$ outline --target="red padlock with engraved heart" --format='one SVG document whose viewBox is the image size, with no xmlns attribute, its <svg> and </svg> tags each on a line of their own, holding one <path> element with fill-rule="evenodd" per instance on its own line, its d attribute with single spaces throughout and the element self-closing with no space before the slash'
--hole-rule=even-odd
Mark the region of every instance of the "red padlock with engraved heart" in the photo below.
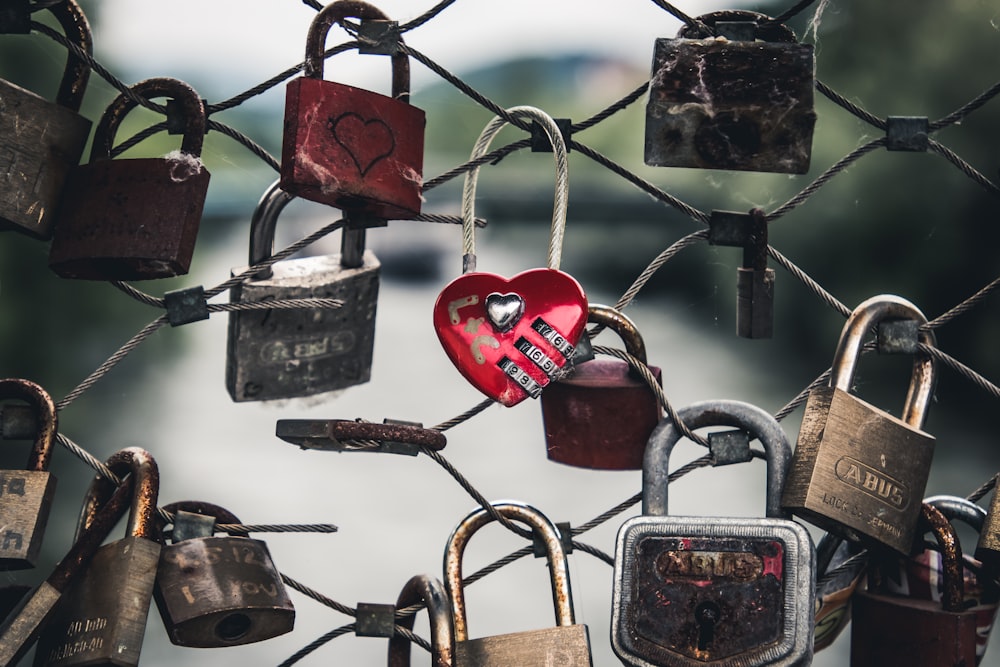
<svg viewBox="0 0 1000 667">
<path fill-rule="evenodd" d="M 574 278 L 558 269 L 568 201 L 568 164 L 564 142 L 554 121 L 543 112 L 532 107 L 514 107 L 506 111 L 511 117 L 536 120 L 550 137 L 557 166 L 557 182 L 547 268 L 527 270 L 508 279 L 496 274 L 477 272 L 474 239 L 474 202 L 478 166 L 466 174 L 462 204 L 463 228 L 464 274 L 446 286 L 435 302 L 433 318 L 436 333 L 447 355 L 464 377 L 484 394 L 508 407 L 530 397 L 537 398 L 545 387 L 570 360 L 587 321 L 588 303 L 582 287 Z M 507 121 L 497 116 L 482 132 L 472 154 L 472 160 L 486 153 L 491 140 Z"/>
<path fill-rule="evenodd" d="M 304 74 L 287 85 L 280 186 L 283 190 L 303 198 L 381 218 L 411 218 L 420 213 L 425 119 L 425 113 L 409 103 L 409 58 L 397 48 L 392 55 L 392 97 L 323 79 L 325 42 L 332 23 L 342 24 L 347 17 L 384 22 L 389 18 L 377 8 L 359 0 L 339 0 L 327 6 L 316 15 L 308 31 Z"/>
</svg>

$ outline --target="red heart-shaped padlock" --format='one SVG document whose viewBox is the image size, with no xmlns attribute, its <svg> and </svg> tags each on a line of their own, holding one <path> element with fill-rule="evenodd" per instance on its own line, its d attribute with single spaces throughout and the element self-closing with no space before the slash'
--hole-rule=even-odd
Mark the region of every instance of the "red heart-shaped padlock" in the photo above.
<svg viewBox="0 0 1000 667">
<path fill-rule="evenodd" d="M 580 284 L 568 274 L 554 269 L 531 269 L 508 279 L 495 274 L 479 272 L 467 273 L 455 279 L 443 289 L 434 306 L 434 327 L 446 354 L 466 379 L 484 394 L 508 407 L 517 404 L 529 396 L 536 397 L 556 372 L 566 364 L 586 325 L 588 310 L 587 298 Z"/>
</svg>

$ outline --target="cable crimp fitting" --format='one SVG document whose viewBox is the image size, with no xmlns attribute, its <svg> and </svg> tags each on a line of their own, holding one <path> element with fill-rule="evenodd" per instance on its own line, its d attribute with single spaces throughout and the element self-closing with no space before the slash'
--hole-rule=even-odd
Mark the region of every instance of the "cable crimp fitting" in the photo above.
<svg viewBox="0 0 1000 667">
<path fill-rule="evenodd" d="M 708 435 L 709 448 L 713 467 L 747 462 L 752 459 L 749 435 L 743 430 L 731 430 L 729 431 L 715 432 Z"/>
<path fill-rule="evenodd" d="M 928 149 L 929 127 L 929 121 L 927 117 L 906 116 L 888 116 L 886 133 L 887 139 L 887 150 L 894 151 L 924 152 Z"/>
<path fill-rule="evenodd" d="M 392 638 L 395 633 L 395 606 L 390 604 L 367 603 L 359 602 L 356 608 L 356 626 L 355 635 L 361 637 L 369 637 Z"/>
<path fill-rule="evenodd" d="M 359 54 L 382 55 L 394 55 L 398 53 L 401 40 L 401 35 L 398 22 L 389 20 L 363 19 L 360 24 L 358 33 L 359 49 Z"/>
<path fill-rule="evenodd" d="M 164 299 L 168 320 L 171 326 L 175 327 L 209 318 L 209 310 L 203 286 L 198 286 L 166 292 L 164 295 Z"/>
<path fill-rule="evenodd" d="M 187 126 L 190 120 L 181 102 L 173 98 L 169 98 L 166 103 L 166 114 L 167 132 L 171 135 L 183 135 L 187 130 Z M 208 103 L 205 98 L 201 98 L 203 109 L 207 109 Z"/>
<path fill-rule="evenodd" d="M 913 319 L 898 319 L 896 320 L 886 320 L 878 323 L 877 332 L 877 350 L 879 354 L 904 354 L 911 355 L 916 353 L 919 340 L 919 331 L 920 323 Z"/>
<path fill-rule="evenodd" d="M 552 152 L 553 150 L 551 142 L 544 128 L 536 121 L 532 121 L 530 126 L 531 144 L 531 152 Z M 565 118 L 555 118 L 554 120 L 558 128 L 566 146 L 567 152 L 571 151 L 572 124 L 571 119 Z"/>
<path fill-rule="evenodd" d="M 559 522 L 555 524 L 558 529 L 560 538 L 560 543 L 565 554 L 570 554 L 573 552 L 571 523 L 567 522 Z M 548 553 L 544 542 L 537 531 L 533 531 L 532 540 L 533 555 L 535 558 L 546 557 Z"/>
</svg>

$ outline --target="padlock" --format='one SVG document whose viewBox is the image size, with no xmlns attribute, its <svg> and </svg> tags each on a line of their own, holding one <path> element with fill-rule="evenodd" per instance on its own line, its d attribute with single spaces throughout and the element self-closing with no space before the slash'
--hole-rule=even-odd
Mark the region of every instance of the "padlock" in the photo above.
<svg viewBox="0 0 1000 667">
<path fill-rule="evenodd" d="M 288 299 L 328 298 L 343 300 L 339 309 L 310 308 L 237 311 L 230 313 L 226 371 L 226 384 L 233 401 L 260 401 L 308 396 L 369 382 L 371 372 L 380 268 L 379 261 L 371 251 L 364 249 L 365 230 L 344 228 L 340 253 L 277 262 L 268 270 L 242 281 L 231 288 L 230 299 L 233 304 Z M 275 181 L 263 195 L 252 218 L 249 262 L 251 266 L 266 260 L 272 253 L 277 218 L 284 206 L 295 197 L 281 190 Z"/>
<path fill-rule="evenodd" d="M 926 323 L 926 318 L 911 302 L 894 295 L 880 295 L 864 301 L 852 313 L 844 327 L 834 358 L 828 386 L 816 389 L 809 394 L 782 501 L 783 508 L 824 529 L 851 540 L 885 545 L 903 554 L 909 554 L 933 455 L 934 438 L 921 430 L 933 392 L 936 370 L 933 358 L 921 352 L 915 353 L 911 380 L 901 420 L 849 394 L 865 335 L 876 323 L 903 319 Z M 935 338 L 929 329 L 919 330 L 918 342 L 933 346 Z"/>
<path fill-rule="evenodd" d="M 452 667 L 454 651 L 453 618 L 450 600 L 442 582 L 436 578 L 428 575 L 417 575 L 409 579 L 400 593 L 396 603 L 396 609 L 400 610 L 412 605 L 422 603 L 426 608 L 429 616 L 431 639 L 431 667 Z M 389 641 L 387 666 L 392 667 L 410 667 L 411 642 L 403 636 L 396 634 Z M 409 630 L 413 630 L 414 616 L 410 615 L 398 620 L 397 624 Z"/>
<path fill-rule="evenodd" d="M 126 538 L 106 544 L 99 549 L 80 578 L 67 590 L 40 638 L 34 661 L 35 667 L 67 667 L 99 665 L 114 665 L 118 667 L 134 667 L 139 661 L 160 551 L 156 509 L 159 483 L 159 474 L 154 458 L 146 451 L 136 446 L 117 451 L 105 463 L 119 478 L 129 474 L 133 481 L 133 497 Z M 115 484 L 98 474 L 88 489 L 78 525 L 78 535 L 90 526 L 98 509 L 115 491 Z"/>
<path fill-rule="evenodd" d="M 200 223 L 210 177 L 200 158 L 206 125 L 204 106 L 196 91 L 180 80 L 154 77 L 136 84 L 130 90 L 142 98 L 171 97 L 179 103 L 185 123 L 181 148 L 160 158 L 111 159 L 115 133 L 126 114 L 136 106 L 136 102 L 123 94 L 116 98 L 103 114 L 95 132 L 89 163 L 73 170 L 66 185 L 50 251 L 49 265 L 60 277 L 96 280 L 145 280 L 183 275 L 188 272 Z"/>
<path fill-rule="evenodd" d="M 463 235 L 463 274 L 446 285 L 436 300 L 433 313 L 434 326 L 445 353 L 463 376 L 482 393 L 510 408 L 528 397 L 537 398 L 552 379 L 559 376 L 570 359 L 586 324 L 588 305 L 584 290 L 573 277 L 559 270 L 568 196 L 568 164 L 565 144 L 554 119 L 535 107 L 523 106 L 506 109 L 507 113 L 517 119 L 537 121 L 545 131 L 553 147 L 557 173 L 555 198 L 548 253 L 548 268 L 527 270 L 508 279 L 495 274 L 476 271 L 474 228 L 474 204 L 478 167 L 469 170 L 464 181 L 462 201 Z M 493 138 L 507 122 L 499 116 L 492 119 L 480 135 L 472 152 L 472 161 L 486 153 Z"/>
<path fill-rule="evenodd" d="M 287 85 L 280 183 L 284 190 L 310 200 L 383 218 L 411 218 L 420 213 L 424 141 L 425 116 L 423 111 L 409 104 L 410 73 L 408 56 L 397 48 L 391 57 L 393 74 L 391 97 L 324 79 L 324 44 L 332 23 L 344 24 L 346 18 L 353 17 L 364 20 L 388 20 L 387 16 L 377 8 L 359 0 L 337 0 L 317 13 L 308 32 L 303 76 L 293 80 Z"/>
<path fill-rule="evenodd" d="M 641 377 L 623 360 L 601 358 L 577 365 L 569 376 L 548 384 L 540 397 L 548 458 L 565 464 L 595 469 L 618 470 L 641 470 L 646 443 L 662 414 L 660 403 L 656 395 Z M 598 323 L 614 330 L 624 342 L 627 352 L 646 364 L 645 345 L 633 321 L 621 312 L 607 306 L 591 304 L 588 310 L 588 322 Z M 656 367 L 649 367 L 653 375 L 662 386 L 662 371 Z"/>
<path fill-rule="evenodd" d="M 817 652 L 832 645 L 851 621 L 851 602 L 854 592 L 863 580 L 868 561 L 867 552 L 857 543 L 846 540 L 837 535 L 825 533 L 817 546 L 817 575 L 813 651 Z"/>
<path fill-rule="evenodd" d="M 897 666 L 916 667 L 970 666 L 976 663 L 976 613 L 964 609 L 964 589 L 961 548 L 953 527 L 941 513 L 929 504 L 922 504 L 921 516 L 926 527 L 935 534 L 943 559 L 943 589 L 938 600 L 923 599 L 893 594 L 880 590 L 880 574 L 874 563 L 870 564 L 868 590 L 858 590 L 854 596 L 852 612 L 851 667 Z"/>
<path fill-rule="evenodd" d="M 1000 572 L 1000 494 L 994 486 L 992 498 L 975 551 L 975 557 L 982 562 L 983 566 L 991 576 L 996 577 Z"/>
<path fill-rule="evenodd" d="M 241 524 L 241 520 L 223 508 L 203 502 L 185 501 L 167 505 L 162 509 L 174 514 L 172 543 L 162 547 L 155 584 L 154 597 L 170 641 L 176 645 L 192 647 L 228 647 L 262 641 L 290 632 L 294 627 L 295 610 L 264 541 L 252 539 L 245 533 L 231 533 L 227 536 L 213 537 L 216 523 Z"/>
<path fill-rule="evenodd" d="M 611 638 L 613 650 L 625 664 L 645 667 L 712 664 L 721 666 L 810 665 L 813 653 L 815 574 L 815 549 L 806 528 L 786 518 L 780 507 L 781 492 L 790 452 L 790 444 L 776 420 L 760 408 L 738 401 L 705 401 L 678 411 L 679 419 L 691 429 L 713 426 L 729 426 L 741 429 L 762 442 L 767 463 L 766 518 L 668 516 L 667 507 L 669 454 L 683 434 L 668 418 L 661 421 L 649 440 L 644 458 L 642 515 L 625 521 L 618 533 L 616 544 Z"/>
<path fill-rule="evenodd" d="M 716 35 L 696 34 L 696 26 L 683 26 L 676 39 L 656 39 L 645 124 L 645 164 L 652 166 L 685 167 L 801 174 L 808 171 L 816 113 L 813 108 L 814 52 L 812 45 L 798 43 L 792 30 L 759 13 L 747 11 L 720 11 L 698 17 L 698 22 L 713 29 Z"/>
<path fill-rule="evenodd" d="M 67 174 L 78 164 L 90 132 L 91 122 L 78 113 L 83 99 L 90 73 L 90 65 L 70 51 L 55 102 L 48 101 L 34 93 L 4 80 L 0 80 L 0 98 L 3 104 L 3 113 L 0 117 L 0 134 L 6 138 L 0 156 L 0 224 L 5 229 L 16 230 L 44 240 L 50 238 Z M 75 0 L 67 0 L 47 7 L 57 19 L 69 42 L 92 54 L 92 40 L 88 21 Z"/>
<path fill-rule="evenodd" d="M 557 627 L 469 640 L 462 572 L 462 560 L 465 548 L 473 534 L 494 519 L 484 508 L 477 509 L 464 518 L 450 536 L 445 555 L 445 585 L 452 604 L 455 642 L 454 667 L 547 667 L 555 665 L 562 667 L 592 666 L 587 625 L 575 624 L 568 566 L 558 529 L 537 509 L 521 503 L 506 501 L 492 504 L 497 512 L 505 517 L 528 525 L 544 541 L 550 573 Z"/>
<path fill-rule="evenodd" d="M 33 446 L 25 470 L 0 470 L 0 570 L 14 570 L 34 567 L 38 557 L 55 492 L 57 479 L 48 470 L 58 429 L 56 408 L 51 397 L 42 387 L 27 379 L 0 379 L 0 399 L 20 399 L 33 405 L 38 425 Z"/>
</svg>

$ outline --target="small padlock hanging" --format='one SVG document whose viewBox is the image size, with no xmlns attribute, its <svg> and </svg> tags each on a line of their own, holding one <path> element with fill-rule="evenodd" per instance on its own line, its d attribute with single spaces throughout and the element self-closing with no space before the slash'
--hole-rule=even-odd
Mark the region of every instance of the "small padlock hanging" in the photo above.
<svg viewBox="0 0 1000 667">
<path fill-rule="evenodd" d="M 667 504 L 670 453 L 683 434 L 667 417 L 650 436 L 643 467 L 642 515 L 624 522 L 616 538 L 611 640 L 614 651 L 625 664 L 645 667 L 713 664 L 718 666 L 809 665 L 813 654 L 815 579 L 815 549 L 806 528 L 787 518 L 779 505 L 791 447 L 779 423 L 759 407 L 737 401 L 706 401 L 678 410 L 679 419 L 691 429 L 713 426 L 730 426 L 747 432 L 763 444 L 767 465 L 766 518 L 669 516 Z"/>
<path fill-rule="evenodd" d="M 812 45 L 797 43 L 792 30 L 757 12 L 730 10 L 703 15 L 681 29 L 676 39 L 656 39 L 645 124 L 645 164 L 653 166 L 684 167 L 802 174 L 809 169 L 813 128 L 816 120 L 813 99 L 815 61 Z M 697 34 L 705 26 L 715 34 Z"/>
<path fill-rule="evenodd" d="M 3 102 L 3 112 L 0 116 L 0 136 L 4 137 L 4 149 L 0 155 L 0 227 L 25 233 L 41 239 L 49 239 L 67 176 L 78 164 L 90 132 L 91 122 L 79 114 L 90 73 L 90 64 L 69 51 L 62 79 L 54 103 L 0 78 L 0 98 Z M 68 41 L 88 54 L 92 53 L 91 31 L 87 20 L 76 0 L 66 0 L 45 7 L 56 17 Z"/>
<path fill-rule="evenodd" d="M 398 596 L 395 608 L 401 610 L 415 604 L 422 604 L 426 607 L 429 618 L 431 638 L 431 667 L 453 667 L 454 643 L 452 605 L 445 588 L 440 580 L 429 575 L 415 575 L 405 585 Z M 411 641 L 399 634 L 394 634 L 389 643 L 387 662 L 388 667 L 410 667 Z M 412 631 L 414 624 L 414 615 L 409 615 L 396 621 L 397 625 Z"/>
<path fill-rule="evenodd" d="M 317 13 L 308 32 L 303 76 L 293 80 L 287 85 L 281 169 L 281 187 L 288 192 L 311 200 L 384 218 L 411 218 L 420 213 L 424 141 L 425 116 L 423 111 L 409 104 L 409 57 L 398 47 L 392 54 L 393 81 L 391 97 L 323 79 L 324 67 L 324 44 L 332 23 L 343 24 L 348 17 L 384 21 L 389 18 L 376 7 L 359 0 L 337 0 Z"/>
<path fill-rule="evenodd" d="M 365 229 L 352 229 L 348 220 L 342 232 L 341 254 L 309 257 L 278 262 L 269 268 L 231 287 L 230 300 L 234 303 L 250 303 L 274 300 L 321 298 L 342 300 L 341 308 L 307 308 L 237 311 L 230 314 L 226 366 L 226 385 L 233 401 L 259 401 L 310 396 L 368 382 L 371 374 L 380 268 L 380 263 L 371 250 L 364 249 Z M 250 265 L 256 265 L 272 255 L 277 217 L 293 196 L 283 191 L 275 181 L 263 195 L 253 215 L 250 230 Z M 246 269 L 234 269 L 234 274 Z"/>
<path fill-rule="evenodd" d="M 170 97 L 179 103 L 185 123 L 181 148 L 161 158 L 111 159 L 115 133 L 126 114 L 136 106 L 136 102 L 123 94 L 116 98 L 103 114 L 95 132 L 89 163 L 73 170 L 67 183 L 50 251 L 49 265 L 60 277 L 96 280 L 143 280 L 185 275 L 189 269 L 209 184 L 210 175 L 200 159 L 206 125 L 204 106 L 196 91 L 182 81 L 168 78 L 153 78 L 138 83 L 129 90 L 143 98 Z"/>
<path fill-rule="evenodd" d="M 481 392 L 509 408 L 528 397 L 538 398 L 542 390 L 567 364 L 585 327 L 588 309 L 587 298 L 580 284 L 571 276 L 559 270 L 568 196 L 568 163 L 565 144 L 554 120 L 538 108 L 522 106 L 508 109 L 507 113 L 514 118 L 538 121 L 552 143 L 557 172 L 555 198 L 548 253 L 548 268 L 527 270 L 508 279 L 495 274 L 476 271 L 474 228 L 474 200 L 479 167 L 471 168 L 466 175 L 462 198 L 464 273 L 446 286 L 436 300 L 432 317 L 436 333 L 448 357 L 466 379 Z M 486 153 L 491 141 L 507 121 L 496 116 L 482 132 L 471 155 L 473 160 Z"/>
</svg>

